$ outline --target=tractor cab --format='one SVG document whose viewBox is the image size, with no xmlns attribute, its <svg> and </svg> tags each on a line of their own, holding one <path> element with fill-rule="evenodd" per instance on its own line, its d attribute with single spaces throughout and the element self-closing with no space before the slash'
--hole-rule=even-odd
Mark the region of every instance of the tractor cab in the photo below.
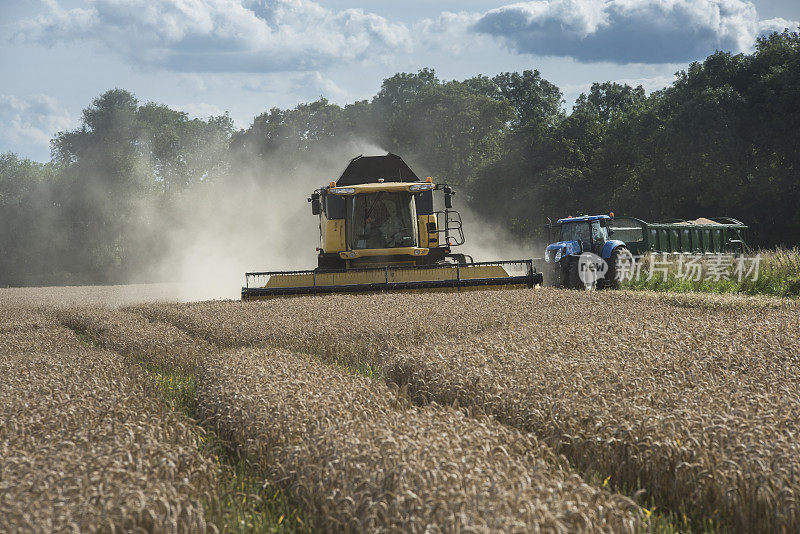
<svg viewBox="0 0 800 534">
<path fill-rule="evenodd" d="M 356 183 L 342 187 L 333 182 L 329 186 L 316 190 L 309 199 L 312 203 L 312 213 L 320 217 L 319 269 L 333 269 L 393 265 L 427 265 L 462 256 L 451 253 L 451 248 L 464 242 L 460 217 L 457 211 L 451 209 L 452 188 L 430 181 L 393 181 L 379 179 L 374 182 Z M 444 190 L 446 211 L 433 211 L 433 192 Z"/>
</svg>

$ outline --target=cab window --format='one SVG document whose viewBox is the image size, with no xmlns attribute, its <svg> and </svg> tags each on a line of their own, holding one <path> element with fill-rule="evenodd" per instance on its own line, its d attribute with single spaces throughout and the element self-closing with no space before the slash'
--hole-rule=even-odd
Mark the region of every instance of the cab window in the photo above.
<svg viewBox="0 0 800 534">
<path fill-rule="evenodd" d="M 412 195 L 406 192 L 379 192 L 373 193 L 356 195 L 349 200 L 349 243 L 351 249 L 366 249 L 408 247 L 416 245 L 416 227 L 414 215 L 416 211 Z"/>
<path fill-rule="evenodd" d="M 583 251 L 591 250 L 591 236 L 589 223 L 584 222 L 577 222 L 573 223 L 564 223 L 561 228 L 561 241 L 578 241 L 580 244 Z"/>
<path fill-rule="evenodd" d="M 600 221 L 593 221 L 591 224 L 591 228 L 593 247 L 596 250 L 600 250 L 608 239 L 608 231 L 606 227 L 601 225 Z"/>
</svg>

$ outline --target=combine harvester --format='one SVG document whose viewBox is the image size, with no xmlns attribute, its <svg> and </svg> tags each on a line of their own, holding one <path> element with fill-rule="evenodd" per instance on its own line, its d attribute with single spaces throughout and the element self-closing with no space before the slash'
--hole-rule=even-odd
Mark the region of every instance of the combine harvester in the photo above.
<svg viewBox="0 0 800 534">
<path fill-rule="evenodd" d="M 531 288 L 542 283 L 542 274 L 534 269 L 532 259 L 491 262 L 474 262 L 470 256 L 452 253 L 450 248 L 464 244 L 461 216 L 452 207 L 453 190 L 447 185 L 420 180 L 400 157 L 391 153 L 384 156 L 357 157 L 352 160 L 337 181 L 313 192 L 309 200 L 313 215 L 319 215 L 320 241 L 318 266 L 314 271 L 246 272 L 246 287 L 242 287 L 242 300 L 282 296 L 408 290 L 444 290 L 457 291 L 480 288 Z M 443 192 L 444 210 L 434 210 L 434 192 Z"/>
</svg>

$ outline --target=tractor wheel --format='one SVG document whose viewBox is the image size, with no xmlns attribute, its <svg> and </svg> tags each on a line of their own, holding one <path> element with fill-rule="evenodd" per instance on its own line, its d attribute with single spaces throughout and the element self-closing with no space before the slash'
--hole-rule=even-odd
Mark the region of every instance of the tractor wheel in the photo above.
<svg viewBox="0 0 800 534">
<path fill-rule="evenodd" d="M 570 289 L 579 289 L 583 288 L 583 284 L 580 279 L 579 272 L 578 258 L 570 256 L 561 260 L 561 267 L 560 271 L 561 277 L 561 286 Z"/>
<path fill-rule="evenodd" d="M 557 263 L 546 263 L 542 270 L 544 277 L 544 286 L 549 287 L 561 287 L 564 285 L 561 265 Z"/>
<path fill-rule="evenodd" d="M 628 262 L 633 260 L 629 250 L 624 246 L 619 246 L 613 250 L 608 262 L 608 269 L 605 276 L 605 282 L 602 286 L 609 289 L 619 289 L 620 281 L 618 277 L 622 262 Z"/>
<path fill-rule="evenodd" d="M 568 288 L 569 282 L 569 262 L 567 258 L 564 258 L 558 263 L 553 266 L 557 278 L 556 287 L 563 288 Z"/>
</svg>

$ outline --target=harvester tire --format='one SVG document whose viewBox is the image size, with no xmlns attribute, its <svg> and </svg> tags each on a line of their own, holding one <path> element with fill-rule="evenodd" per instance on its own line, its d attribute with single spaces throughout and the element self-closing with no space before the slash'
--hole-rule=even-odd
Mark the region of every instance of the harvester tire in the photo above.
<svg viewBox="0 0 800 534">
<path fill-rule="evenodd" d="M 624 246 L 619 246 L 612 251 L 612 252 L 608 262 L 608 269 L 605 276 L 605 282 L 602 287 L 609 289 L 619 289 L 620 282 L 617 275 L 621 257 L 626 256 L 630 256 L 629 250 Z"/>
<path fill-rule="evenodd" d="M 318 254 L 318 270 L 341 270 L 346 268 L 345 260 L 341 259 L 338 255 L 334 254 Z"/>
</svg>

